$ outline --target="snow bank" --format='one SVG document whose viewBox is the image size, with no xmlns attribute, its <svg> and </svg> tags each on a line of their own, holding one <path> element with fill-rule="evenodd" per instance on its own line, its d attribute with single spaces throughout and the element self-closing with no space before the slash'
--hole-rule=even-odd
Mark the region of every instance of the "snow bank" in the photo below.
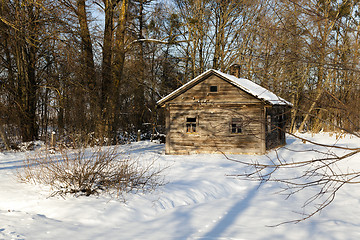
<svg viewBox="0 0 360 240">
<path fill-rule="evenodd" d="M 275 194 L 279 186 L 275 183 L 266 183 L 260 186 L 255 182 L 240 181 L 236 178 L 228 176 L 245 170 L 240 164 L 227 160 L 223 155 L 202 155 L 172 156 L 164 155 L 164 145 L 147 142 L 141 142 L 119 147 L 127 154 L 145 161 L 156 159 L 158 164 L 168 167 L 164 174 L 168 184 L 151 193 L 125 196 L 128 201 L 124 202 L 105 196 L 49 198 L 49 189 L 44 186 L 31 185 L 19 183 L 16 178 L 17 171 L 21 171 L 26 153 L 0 153 L 0 239 L 360 239 L 359 205 L 360 191 L 357 186 L 347 186 L 339 192 L 334 203 L 322 213 L 305 222 L 283 225 L 275 228 L 267 226 L 300 217 L 297 213 L 307 196 L 303 192 L 287 200 L 281 195 Z M 309 150 L 317 147 L 289 136 L 286 149 L 279 149 L 278 153 L 284 158 L 296 160 L 318 157 L 317 153 L 309 151 L 295 153 L 287 149 L 302 150 Z M 348 137 L 337 139 L 326 134 L 312 135 L 301 135 L 312 140 L 355 147 L 360 145 L 359 139 Z M 244 161 L 267 160 L 267 156 L 236 155 L 228 157 Z M 360 162 L 347 167 L 360 168 Z M 268 157 L 274 158 L 276 153 L 270 152 Z"/>
</svg>

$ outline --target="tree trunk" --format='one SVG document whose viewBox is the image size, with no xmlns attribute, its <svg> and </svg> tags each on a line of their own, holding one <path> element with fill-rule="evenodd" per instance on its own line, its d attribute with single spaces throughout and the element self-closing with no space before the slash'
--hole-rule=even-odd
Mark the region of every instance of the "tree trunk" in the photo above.
<svg viewBox="0 0 360 240">
<path fill-rule="evenodd" d="M 92 91 L 95 87 L 96 82 L 95 75 L 95 68 L 93 56 L 92 43 L 89 30 L 85 4 L 86 0 L 77 0 L 77 6 L 78 12 L 77 16 L 79 21 L 80 29 L 80 33 L 82 49 L 82 60 L 85 66 L 84 72 L 86 76 L 87 84 L 87 85 Z"/>
<path fill-rule="evenodd" d="M 114 57 L 114 65 L 113 69 L 114 73 L 114 77 L 112 85 L 112 91 L 111 95 L 112 97 L 111 106 L 111 111 L 113 114 L 113 118 L 111 122 L 111 131 L 113 143 L 116 143 L 116 133 L 120 125 L 121 119 L 120 114 L 122 102 L 122 96 L 121 98 L 122 93 L 120 91 L 123 78 L 123 72 L 124 68 L 126 51 L 125 46 L 125 40 L 127 19 L 128 7 L 128 0 L 123 0 L 121 6 L 118 21 L 115 40 Z"/>
<path fill-rule="evenodd" d="M 135 119 L 134 117 L 135 122 L 134 123 L 137 131 L 138 130 L 142 129 L 142 124 L 144 120 L 145 106 L 144 88 L 144 84 L 146 64 L 144 58 L 144 43 L 140 42 L 139 50 L 137 55 L 138 75 L 138 79 L 136 85 L 136 89 L 134 93 Z M 144 6 L 144 2 L 145 1 L 141 0 L 139 2 L 139 7 L 138 20 L 139 24 L 138 29 L 139 27 L 138 39 L 143 39 L 142 32 L 144 28 L 144 20 L 143 16 Z"/>
<path fill-rule="evenodd" d="M 110 131 L 109 126 L 111 123 L 111 117 L 112 115 L 111 110 L 112 102 L 111 104 L 112 80 L 112 73 L 111 60 L 112 56 L 113 34 L 113 21 L 114 9 L 113 5 L 112 0 L 104 0 L 105 8 L 105 26 L 103 44 L 103 49 L 102 72 L 102 82 L 101 93 L 100 106 L 102 113 L 101 115 L 102 121 L 100 128 L 101 135 L 105 134 L 109 135 Z"/>
</svg>

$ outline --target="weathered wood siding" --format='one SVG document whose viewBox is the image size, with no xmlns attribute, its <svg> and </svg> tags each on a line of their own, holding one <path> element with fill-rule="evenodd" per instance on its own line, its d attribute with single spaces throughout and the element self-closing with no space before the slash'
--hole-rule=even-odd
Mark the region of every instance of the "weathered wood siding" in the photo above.
<svg viewBox="0 0 360 240">
<path fill-rule="evenodd" d="M 167 117 L 167 131 L 166 154 L 213 153 L 233 153 L 237 154 L 241 153 L 260 154 L 265 152 L 264 110 L 264 104 L 258 99 L 216 76 L 213 75 L 189 89 L 177 97 L 167 103 L 168 116 Z M 187 117 L 196 118 L 197 124 L 197 131 L 194 133 L 186 133 L 186 121 Z M 241 119 L 243 124 L 241 133 L 231 133 L 231 122 L 233 118 L 237 118 Z M 214 93 L 210 92 L 210 86 L 217 86 L 218 91 Z"/>
<path fill-rule="evenodd" d="M 262 116 L 262 108 L 258 105 L 232 106 L 216 105 L 202 105 L 198 104 L 193 106 L 183 105 L 176 105 L 170 106 L 170 120 L 171 124 L 169 127 L 166 151 L 167 154 L 180 154 L 203 153 L 219 153 L 223 152 L 228 153 L 263 153 L 264 149 L 263 145 L 265 144 L 264 137 L 262 133 L 263 120 L 259 117 Z M 186 117 L 196 117 L 197 121 L 197 131 L 194 133 L 186 133 Z M 243 119 L 242 133 L 231 133 L 231 122 L 232 118 L 239 118 Z"/>
<path fill-rule="evenodd" d="M 270 115 L 271 123 L 275 123 L 279 112 L 283 111 L 281 106 L 265 106 L 264 102 L 233 85 L 226 80 L 215 75 L 211 75 L 199 82 L 194 82 L 192 87 L 188 88 L 172 99 L 169 99 L 165 104 L 167 112 L 166 117 L 166 128 L 167 132 L 166 141 L 166 154 L 218 153 L 251 154 L 264 154 L 266 150 L 281 145 L 285 143 L 285 132 L 268 130 L 268 115 Z M 233 119 L 237 121 L 241 122 L 241 132 L 233 133 L 231 124 Z M 196 118 L 196 132 L 187 132 L 187 118 L 191 119 L 191 131 Z M 217 86 L 217 92 L 210 92 L 210 86 Z"/>
<path fill-rule="evenodd" d="M 202 102 L 206 101 L 208 102 L 235 103 L 240 103 L 238 102 L 247 103 L 260 103 L 261 101 L 253 96 L 247 93 L 224 80 L 214 75 L 213 75 L 189 89 L 169 102 L 171 104 L 177 104 Z M 218 92 L 212 94 L 209 90 L 210 86 L 218 86 Z"/>
</svg>

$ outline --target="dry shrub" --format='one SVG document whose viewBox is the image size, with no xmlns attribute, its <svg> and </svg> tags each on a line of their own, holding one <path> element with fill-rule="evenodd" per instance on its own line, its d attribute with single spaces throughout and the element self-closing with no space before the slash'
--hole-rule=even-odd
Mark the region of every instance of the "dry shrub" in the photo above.
<svg viewBox="0 0 360 240">
<path fill-rule="evenodd" d="M 90 152 L 83 148 L 75 150 L 63 149 L 58 153 L 52 154 L 48 151 L 44 151 L 31 158 L 26 159 L 25 169 L 17 174 L 19 179 L 24 182 L 28 182 L 36 184 L 43 184 L 51 186 L 52 192 L 51 196 L 68 194 L 83 195 L 87 196 L 104 192 L 114 194 L 119 197 L 124 193 L 142 191 L 144 192 L 153 190 L 164 183 L 163 178 L 160 173 L 165 169 L 155 165 L 155 159 L 145 163 L 140 163 L 139 159 L 131 159 L 129 156 L 125 157 L 121 154 L 113 147 L 106 148 L 98 148 Z"/>
</svg>

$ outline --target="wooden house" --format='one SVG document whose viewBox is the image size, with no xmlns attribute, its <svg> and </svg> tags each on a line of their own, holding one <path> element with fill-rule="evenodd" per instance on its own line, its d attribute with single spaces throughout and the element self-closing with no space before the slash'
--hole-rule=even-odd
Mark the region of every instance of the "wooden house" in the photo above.
<svg viewBox="0 0 360 240">
<path fill-rule="evenodd" d="M 181 87 L 177 89 L 157 102 L 159 106 L 164 107 L 166 111 L 166 154 L 220 153 L 235 154 L 264 154 L 267 150 L 286 144 L 284 129 L 286 121 L 287 112 L 291 106 L 290 103 L 271 92 L 249 80 L 240 78 L 211 69 L 205 72 Z"/>
</svg>

